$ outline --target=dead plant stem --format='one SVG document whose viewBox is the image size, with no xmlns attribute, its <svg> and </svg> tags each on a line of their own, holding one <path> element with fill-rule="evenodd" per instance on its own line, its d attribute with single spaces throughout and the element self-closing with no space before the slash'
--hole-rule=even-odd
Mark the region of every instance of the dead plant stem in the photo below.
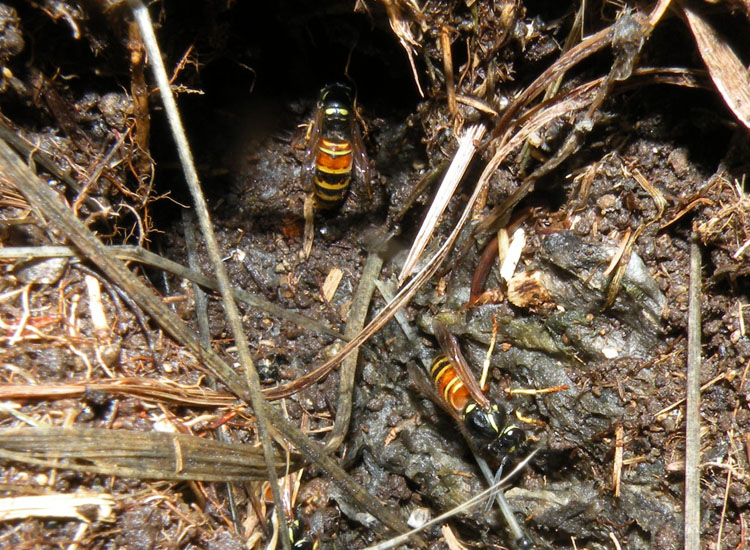
<svg viewBox="0 0 750 550">
<path fill-rule="evenodd" d="M 690 267 L 688 331 L 686 430 L 685 479 L 685 520 L 684 533 L 686 550 L 700 550 L 700 416 L 699 412 L 700 398 L 701 344 L 701 261 L 698 237 L 694 234 L 690 246 Z"/>
</svg>

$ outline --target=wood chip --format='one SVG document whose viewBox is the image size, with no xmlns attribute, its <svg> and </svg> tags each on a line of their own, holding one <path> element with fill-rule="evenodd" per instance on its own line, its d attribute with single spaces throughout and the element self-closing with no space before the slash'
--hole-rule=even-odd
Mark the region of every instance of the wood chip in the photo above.
<svg viewBox="0 0 750 550">
<path fill-rule="evenodd" d="M 86 522 L 97 521 L 112 521 L 114 518 L 112 513 L 114 502 L 111 495 L 107 494 L 62 494 L 14 497 L 0 499 L 0 521 L 5 521 L 33 517 L 56 518 L 71 518 Z"/>
<path fill-rule="evenodd" d="M 91 321 L 95 332 L 98 338 L 108 338 L 109 331 L 109 327 L 101 298 L 101 288 L 97 279 L 90 275 L 86 275 L 84 278 L 88 294 L 89 302 L 89 312 L 91 317 Z"/>
<path fill-rule="evenodd" d="M 458 539 L 451 529 L 449 525 L 445 525 L 441 528 L 441 532 L 449 549 L 452 550 L 467 550 L 467 547 L 460 543 Z"/>
<path fill-rule="evenodd" d="M 552 303 L 552 299 L 549 292 L 545 287 L 542 273 L 538 271 L 525 271 L 513 275 L 508 282 L 508 299 L 513 305 L 523 308 L 530 308 L 541 307 Z"/>
<path fill-rule="evenodd" d="M 312 247 L 314 235 L 314 199 L 312 194 L 308 194 L 305 199 L 304 204 L 304 219 L 305 221 L 304 226 L 303 243 L 302 258 L 305 259 L 309 257 Z"/>
<path fill-rule="evenodd" d="M 522 228 L 518 228 L 513 234 L 504 259 L 503 260 L 500 270 L 500 276 L 504 281 L 509 282 L 515 271 L 519 261 L 526 242 L 525 232 Z"/>
<path fill-rule="evenodd" d="M 333 267 L 330 271 L 327 276 L 322 288 L 322 292 L 325 300 L 330 303 L 339 285 L 343 275 L 343 272 L 339 268 Z"/>
<path fill-rule="evenodd" d="M 619 497 L 621 493 L 621 478 L 623 462 L 624 446 L 624 430 L 622 426 L 618 426 L 615 431 L 616 438 L 615 443 L 614 457 L 613 474 L 614 496 Z"/>
</svg>

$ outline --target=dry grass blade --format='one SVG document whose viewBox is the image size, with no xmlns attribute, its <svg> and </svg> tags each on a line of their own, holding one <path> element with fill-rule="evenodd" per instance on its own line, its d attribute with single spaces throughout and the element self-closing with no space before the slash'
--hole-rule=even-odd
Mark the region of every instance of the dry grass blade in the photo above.
<svg viewBox="0 0 750 550">
<path fill-rule="evenodd" d="M 430 238 L 439 219 L 463 176 L 476 150 L 476 144 L 483 136 L 486 130 L 483 125 L 476 125 L 469 128 L 459 140 L 459 147 L 444 178 L 411 248 L 398 279 L 399 285 L 403 283 L 411 274 Z"/>
<path fill-rule="evenodd" d="M 508 124 L 517 113 L 526 105 L 544 91 L 549 84 L 556 80 L 560 73 L 568 70 L 579 62 L 607 46 L 611 41 L 615 29 L 611 25 L 587 38 L 567 52 L 528 86 L 506 110 L 492 133 L 492 137 L 497 137 L 508 128 Z"/>
<path fill-rule="evenodd" d="M 498 112 L 492 106 L 485 102 L 477 98 L 461 94 L 456 94 L 456 101 L 465 105 L 471 106 L 479 111 L 494 117 L 498 116 Z"/>
<path fill-rule="evenodd" d="M 687 368 L 686 440 L 685 463 L 685 520 L 684 533 L 686 550 L 700 550 L 700 516 L 700 411 L 701 335 L 701 254 L 696 235 L 690 245 L 690 269 L 688 325 L 688 357 Z"/>
<path fill-rule="evenodd" d="M 414 0 L 380 0 L 386 10 L 391 28 L 406 52 L 412 72 L 414 80 L 420 96 L 424 97 L 414 59 L 416 48 L 420 46 L 411 30 L 411 21 L 404 14 L 404 8 L 416 19 L 420 18 L 421 13 L 419 8 Z"/>
<path fill-rule="evenodd" d="M 623 241 L 613 257 L 612 262 L 605 271 L 613 270 L 614 274 L 610 279 L 606 291 L 605 300 L 602 307 L 602 311 L 606 310 L 614 304 L 622 284 L 623 279 L 631 258 L 632 253 L 635 243 L 647 225 L 642 223 L 632 234 L 628 229 L 623 237 Z"/>
<path fill-rule="evenodd" d="M 151 402 L 172 403 L 183 406 L 210 407 L 226 407 L 238 404 L 237 397 L 230 393 L 213 391 L 195 386 L 186 386 L 167 380 L 156 380 L 141 378 L 118 378 L 114 379 L 87 380 L 76 383 L 55 385 L 24 385 L 14 384 L 0 385 L 0 400 L 11 399 L 66 399 L 84 396 L 88 392 L 104 392 L 111 394 L 133 396 Z"/>
<path fill-rule="evenodd" d="M 242 481 L 266 479 L 264 458 L 259 448 L 250 445 L 230 444 L 189 435 L 158 432 L 137 432 L 101 429 L 44 427 L 0 430 L 0 457 L 21 462 L 52 468 L 62 468 L 84 472 L 144 479 L 222 481 Z M 275 460 L 276 472 L 283 473 L 287 467 L 286 461 L 278 456 Z"/>
<path fill-rule="evenodd" d="M 598 94 L 590 100 L 588 112 L 577 131 L 570 135 L 569 141 L 580 130 L 590 125 L 592 116 L 610 92 L 614 82 L 628 79 L 633 71 L 641 48 L 668 5 L 669 1 L 663 0 L 657 4 L 647 20 L 638 13 L 624 12 L 615 23 L 586 38 L 580 43 L 568 50 L 554 63 L 530 84 L 508 107 L 492 132 L 492 139 L 500 138 L 501 146 L 515 131 L 511 123 L 521 110 L 558 79 L 560 75 L 580 62 L 611 44 L 616 57 L 609 75 L 600 81 L 601 88 Z M 561 159 L 554 163 L 554 157 L 547 162 L 549 170 L 559 165 Z M 557 155 L 563 158 L 569 154 L 565 145 Z"/>
<path fill-rule="evenodd" d="M 700 14 L 687 6 L 682 6 L 682 10 L 695 39 L 700 54 L 716 87 L 727 105 L 737 118 L 746 128 L 750 128 L 750 74 L 731 47 Z"/>
</svg>

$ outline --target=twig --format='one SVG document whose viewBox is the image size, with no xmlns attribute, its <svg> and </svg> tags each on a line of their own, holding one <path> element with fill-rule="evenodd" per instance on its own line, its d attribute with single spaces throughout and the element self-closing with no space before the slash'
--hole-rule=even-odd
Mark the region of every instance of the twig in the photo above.
<svg viewBox="0 0 750 550">
<path fill-rule="evenodd" d="M 449 113 L 455 117 L 457 107 L 456 102 L 456 96 L 453 69 L 453 64 L 450 37 L 450 29 L 446 26 L 442 26 L 440 30 L 440 44 L 443 56 L 444 73 Z"/>
<path fill-rule="evenodd" d="M 722 380 L 731 380 L 737 373 L 733 371 L 723 372 L 712 379 L 700 387 L 700 392 L 705 391 L 709 387 Z M 676 402 L 662 409 L 653 415 L 655 418 L 667 413 L 668 412 L 684 403 L 687 399 L 683 398 Z"/>
<path fill-rule="evenodd" d="M 693 235 L 690 247 L 690 271 L 689 294 L 688 331 L 686 430 L 685 477 L 685 520 L 684 533 L 686 550 L 700 550 L 700 417 L 699 413 L 700 397 L 701 341 L 701 260 L 697 234 Z"/>
<path fill-rule="evenodd" d="M 516 546 L 521 550 L 526 550 L 533 547 L 533 543 L 518 522 L 512 509 L 506 499 L 503 491 L 500 487 L 500 483 L 495 483 L 495 478 L 486 461 L 475 453 L 472 452 L 481 471 L 491 489 L 495 487 L 495 492 L 489 491 L 498 505 L 507 525 Z M 523 464 L 528 463 L 533 456 L 540 449 L 534 449 L 530 454 L 528 458 L 522 461 Z M 520 471 L 520 463 L 509 475 Z"/>
<path fill-rule="evenodd" d="M 725 484 L 725 488 L 720 519 L 715 548 L 717 550 L 721 550 L 722 546 L 722 538 L 724 526 L 726 519 L 726 515 L 728 500 L 732 479 L 732 468 L 727 468 L 727 475 Z"/>
<path fill-rule="evenodd" d="M 340 371 L 339 392 L 335 419 L 333 428 L 324 447 L 330 452 L 334 452 L 341 444 L 348 431 L 351 415 L 355 377 L 359 351 L 355 351 L 343 361 Z M 360 332 L 364 326 L 366 317 L 375 287 L 376 280 L 379 276 L 383 261 L 377 253 L 371 252 L 367 259 L 361 275 L 359 284 L 353 298 L 345 331 L 345 335 L 351 338 Z"/>
</svg>

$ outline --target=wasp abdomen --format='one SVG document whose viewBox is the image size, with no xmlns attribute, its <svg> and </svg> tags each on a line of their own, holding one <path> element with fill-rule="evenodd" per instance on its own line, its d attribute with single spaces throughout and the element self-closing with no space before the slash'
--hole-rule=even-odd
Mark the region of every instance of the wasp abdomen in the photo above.
<svg viewBox="0 0 750 550">
<path fill-rule="evenodd" d="M 471 399 L 468 389 L 460 379 L 457 374 L 450 359 L 445 354 L 439 354 L 433 360 L 430 371 L 430 375 L 436 386 L 438 393 L 444 400 L 458 411 L 462 411 Z"/>
<path fill-rule="evenodd" d="M 322 137 L 319 142 L 315 162 L 314 191 L 318 207 L 324 209 L 331 209 L 337 207 L 345 198 L 350 183 L 353 162 L 352 155 L 352 146 L 350 141 L 329 139 Z"/>
</svg>

